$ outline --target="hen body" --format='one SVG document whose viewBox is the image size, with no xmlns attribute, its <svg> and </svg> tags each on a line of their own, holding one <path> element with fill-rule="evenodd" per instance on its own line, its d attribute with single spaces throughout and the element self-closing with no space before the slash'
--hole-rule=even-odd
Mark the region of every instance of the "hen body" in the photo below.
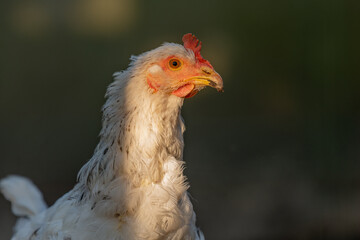
<svg viewBox="0 0 360 240">
<path fill-rule="evenodd" d="M 34 240 L 51 239 L 72 240 L 111 239 L 204 239 L 203 235 L 195 224 L 195 214 L 187 193 L 188 185 L 183 174 L 183 133 L 185 129 L 180 112 L 185 97 L 192 96 L 207 84 L 222 90 L 222 80 L 209 63 L 201 57 L 194 47 L 186 47 L 186 41 L 183 45 L 167 43 L 158 48 L 131 59 L 131 63 L 128 69 L 114 74 L 114 82 L 109 86 L 106 94 L 107 100 L 103 108 L 103 125 L 100 134 L 100 140 L 91 159 L 83 166 L 78 175 L 78 182 L 72 190 L 56 201 L 54 205 L 48 208 L 43 201 L 40 192 L 25 178 L 13 176 L 3 179 L 0 184 L 3 193 L 12 203 L 12 209 L 15 214 L 27 218 L 20 218 L 15 226 L 13 240 L 30 239 Z M 174 73 L 164 68 L 161 63 L 169 58 L 177 58 L 184 68 L 191 64 L 199 64 L 201 74 L 208 76 L 208 83 L 204 80 L 191 81 L 186 78 L 176 79 L 175 75 L 163 75 Z M 21 191 L 21 187 L 28 190 L 28 193 Z"/>
</svg>

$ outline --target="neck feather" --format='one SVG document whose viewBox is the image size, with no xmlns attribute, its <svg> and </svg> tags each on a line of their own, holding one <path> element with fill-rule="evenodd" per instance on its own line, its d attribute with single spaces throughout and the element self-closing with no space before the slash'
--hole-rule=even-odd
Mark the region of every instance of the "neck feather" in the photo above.
<svg viewBox="0 0 360 240">
<path fill-rule="evenodd" d="M 180 113 L 183 100 L 173 95 L 170 96 L 159 92 L 153 94 L 146 84 L 144 77 L 134 75 L 131 68 L 115 75 L 115 81 L 109 86 L 106 94 L 107 100 L 103 107 L 103 120 L 102 129 L 100 133 L 100 141 L 96 148 L 93 156 L 88 163 L 83 166 L 79 173 L 79 183 L 86 186 L 92 192 L 119 177 L 123 178 L 134 186 L 138 186 L 146 182 L 159 182 L 163 177 L 163 171 L 164 161 L 170 157 L 174 158 L 181 161 L 183 150 L 183 137 L 184 125 Z"/>
</svg>

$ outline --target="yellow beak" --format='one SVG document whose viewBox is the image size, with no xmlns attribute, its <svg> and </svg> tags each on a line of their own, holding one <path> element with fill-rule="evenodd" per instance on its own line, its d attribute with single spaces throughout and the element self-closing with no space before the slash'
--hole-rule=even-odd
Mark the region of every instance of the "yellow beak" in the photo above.
<svg viewBox="0 0 360 240">
<path fill-rule="evenodd" d="M 202 73 L 197 76 L 192 77 L 185 80 L 186 82 L 190 82 L 196 85 L 201 86 L 209 86 L 217 89 L 217 91 L 222 92 L 223 92 L 223 81 L 221 77 L 217 72 L 210 68 L 206 67 L 201 69 Z"/>
</svg>

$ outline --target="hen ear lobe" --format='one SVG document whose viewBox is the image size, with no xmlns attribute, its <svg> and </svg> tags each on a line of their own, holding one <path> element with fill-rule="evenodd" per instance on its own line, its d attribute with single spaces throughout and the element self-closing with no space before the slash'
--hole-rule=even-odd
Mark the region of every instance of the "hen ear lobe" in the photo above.
<svg viewBox="0 0 360 240">
<path fill-rule="evenodd" d="M 149 68 L 148 71 L 149 73 L 154 74 L 159 72 L 163 70 L 162 69 L 159 65 L 155 64 Z"/>
<path fill-rule="evenodd" d="M 146 77 L 147 83 L 150 88 L 154 90 L 154 92 L 153 93 L 157 92 L 160 85 L 155 81 L 156 77 L 159 73 L 163 72 L 162 68 L 159 65 L 155 64 L 150 67 L 149 67 L 147 71 L 147 75 Z"/>
</svg>

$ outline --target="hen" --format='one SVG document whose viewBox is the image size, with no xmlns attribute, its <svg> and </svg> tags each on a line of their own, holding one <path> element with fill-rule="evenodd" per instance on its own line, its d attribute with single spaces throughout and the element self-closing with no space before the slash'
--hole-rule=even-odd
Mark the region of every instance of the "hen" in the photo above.
<svg viewBox="0 0 360 240">
<path fill-rule="evenodd" d="M 187 192 L 188 186 L 184 174 L 183 149 L 184 145 L 183 134 L 185 127 L 180 113 L 184 98 L 192 97 L 205 86 L 211 86 L 222 92 L 223 86 L 222 79 L 209 62 L 200 55 L 201 43 L 193 34 L 185 34 L 183 38 L 184 45 L 166 43 L 153 50 L 131 58 L 129 69 L 114 74 L 114 82 L 109 86 L 106 94 L 107 100 L 103 108 L 103 123 L 99 142 L 92 157 L 81 169 L 78 175 L 78 182 L 72 190 L 56 201 L 54 205 L 47 208 L 40 192 L 28 179 L 17 176 L 9 176 L 0 182 L 1 191 L 12 204 L 13 213 L 20 217 L 14 229 L 13 240 L 34 239 L 88 240 L 93 239 L 204 239 L 202 232 L 195 226 L 195 214 Z"/>
</svg>

